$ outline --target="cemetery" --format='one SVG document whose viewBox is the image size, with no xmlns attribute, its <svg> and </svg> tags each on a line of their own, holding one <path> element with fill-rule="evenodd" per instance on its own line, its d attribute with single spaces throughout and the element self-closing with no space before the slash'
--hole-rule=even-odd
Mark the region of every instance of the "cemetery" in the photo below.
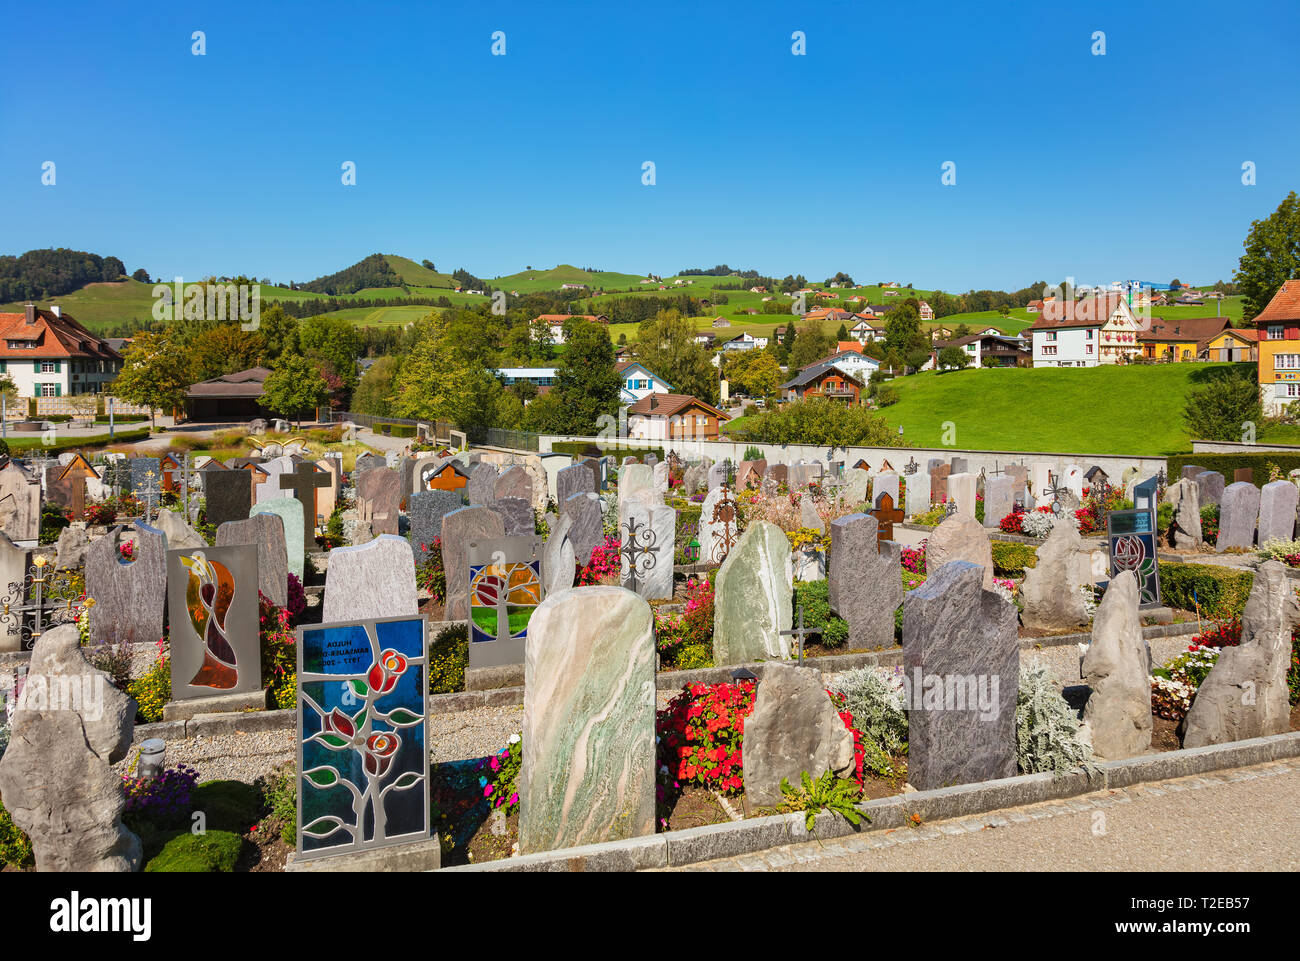
<svg viewBox="0 0 1300 961">
<path fill-rule="evenodd" d="M 632 868 L 657 837 L 671 850 L 706 850 L 746 824 L 769 840 L 881 829 L 885 804 L 923 805 L 947 791 L 1034 782 L 1047 791 L 1098 789 L 1121 763 L 1208 748 L 1266 740 L 1300 731 L 1299 472 L 1264 466 L 1224 474 L 1189 462 L 1172 475 L 1145 462 L 944 457 L 779 457 L 770 447 L 715 461 L 699 450 L 576 444 L 539 452 L 414 440 L 400 450 L 371 449 L 347 426 L 293 433 L 254 424 L 199 447 L 6 458 L 0 473 L 0 691 L 0 865 L 4 870 L 198 872 L 479 869 L 537 864 L 571 850 L 624 852 L 591 867 Z"/>
</svg>

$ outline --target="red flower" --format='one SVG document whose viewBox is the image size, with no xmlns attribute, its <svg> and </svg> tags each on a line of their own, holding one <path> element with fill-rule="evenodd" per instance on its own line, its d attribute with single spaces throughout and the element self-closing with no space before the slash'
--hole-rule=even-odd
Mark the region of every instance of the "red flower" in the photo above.
<svg viewBox="0 0 1300 961">
<path fill-rule="evenodd" d="M 331 713 L 322 717 L 322 733 L 331 733 L 340 735 L 350 741 L 356 735 L 356 728 L 352 718 L 337 707 Z"/>
<path fill-rule="evenodd" d="M 400 744 L 400 737 L 394 732 L 381 732 L 370 735 L 366 740 L 364 752 L 364 764 L 367 774 L 380 777 L 386 773 Z"/>
<path fill-rule="evenodd" d="M 394 687 L 399 677 L 406 671 L 408 664 L 406 657 L 391 649 L 381 652 L 378 662 L 372 665 L 368 674 L 368 684 L 371 690 L 381 695 L 389 693 Z"/>
</svg>

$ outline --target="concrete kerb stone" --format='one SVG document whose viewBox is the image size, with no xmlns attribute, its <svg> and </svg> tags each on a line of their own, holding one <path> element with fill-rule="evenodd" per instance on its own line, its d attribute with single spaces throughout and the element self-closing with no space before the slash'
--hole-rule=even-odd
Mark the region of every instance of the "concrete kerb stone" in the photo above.
<svg viewBox="0 0 1300 961">
<path fill-rule="evenodd" d="M 562 852 L 543 852 L 478 864 L 460 865 L 442 870 L 450 872 L 508 872 L 512 873 L 557 872 L 625 872 L 668 867 L 668 848 L 665 834 L 655 834 L 602 844 L 585 845 L 566 849 Z"/>
</svg>

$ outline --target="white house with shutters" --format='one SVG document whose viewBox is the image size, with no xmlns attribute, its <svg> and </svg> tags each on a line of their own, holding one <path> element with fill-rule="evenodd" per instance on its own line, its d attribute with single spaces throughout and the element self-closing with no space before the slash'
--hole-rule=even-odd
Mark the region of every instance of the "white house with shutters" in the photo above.
<svg viewBox="0 0 1300 961">
<path fill-rule="evenodd" d="M 1133 311 L 1122 293 L 1110 292 L 1080 300 L 1045 301 L 1039 318 L 1021 334 L 1030 336 L 1032 343 L 1032 362 L 1034 367 L 1088 367 L 1132 361 L 1140 356 L 1142 349 L 1137 337 L 1144 321 Z"/>
<path fill-rule="evenodd" d="M 122 369 L 122 357 L 103 340 L 90 332 L 56 305 L 44 310 L 27 303 L 23 313 L 0 313 L 0 372 L 9 376 L 21 397 L 54 397 L 101 392 Z"/>
</svg>

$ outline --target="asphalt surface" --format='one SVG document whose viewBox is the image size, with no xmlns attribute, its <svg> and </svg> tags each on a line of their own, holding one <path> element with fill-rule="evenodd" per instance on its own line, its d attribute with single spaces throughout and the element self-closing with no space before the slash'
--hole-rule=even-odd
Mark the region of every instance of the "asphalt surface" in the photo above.
<svg viewBox="0 0 1300 961">
<path fill-rule="evenodd" d="M 820 842 L 813 841 L 671 870 L 742 871 L 1114 871 L 1260 872 L 1300 871 L 1300 758 L 1092 794 L 1078 798 L 1003 810 L 980 816 Z"/>
</svg>

